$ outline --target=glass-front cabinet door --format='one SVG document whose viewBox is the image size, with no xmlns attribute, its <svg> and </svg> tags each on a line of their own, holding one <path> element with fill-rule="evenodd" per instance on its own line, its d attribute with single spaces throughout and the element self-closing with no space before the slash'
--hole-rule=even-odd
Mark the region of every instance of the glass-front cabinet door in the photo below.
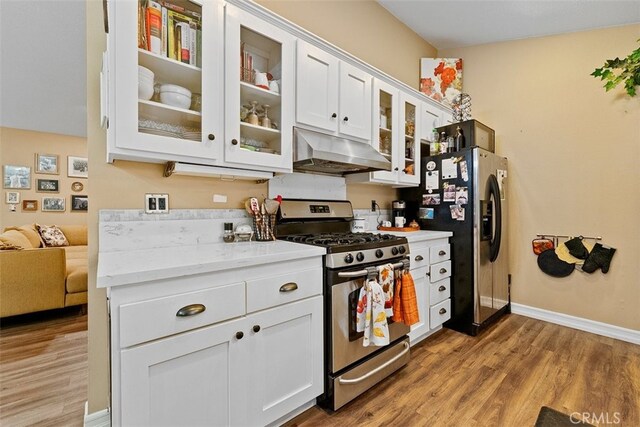
<svg viewBox="0 0 640 427">
<path fill-rule="evenodd" d="M 261 169 L 273 171 L 290 172 L 292 165 L 292 132 L 294 108 L 294 84 L 293 79 L 294 37 L 269 23 L 227 3 L 225 15 L 225 34 L 226 38 L 225 55 L 225 126 L 226 134 L 223 146 L 225 163 L 234 166 L 251 165 L 253 169 Z"/>
<path fill-rule="evenodd" d="M 373 86 L 373 126 L 372 145 L 385 157 L 391 162 L 388 170 L 377 171 L 372 173 L 371 177 L 373 181 L 395 183 L 396 181 L 398 172 L 397 167 L 400 155 L 398 148 L 398 143 L 400 135 L 398 129 L 398 107 L 399 102 L 398 98 L 399 94 L 398 90 L 392 86 L 378 79 L 374 79 Z"/>
<path fill-rule="evenodd" d="M 421 101 L 407 93 L 401 92 L 400 97 L 399 120 L 400 130 L 399 147 L 397 159 L 398 175 L 398 184 L 419 184 L 420 180 L 420 148 L 421 124 L 420 115 Z"/>
<path fill-rule="evenodd" d="M 193 159 L 213 163 L 221 157 L 220 140 L 224 138 L 222 115 L 223 99 L 223 3 L 218 1 L 174 0 L 170 2 L 140 1 L 108 2 L 112 16 L 110 23 L 110 37 L 113 48 L 110 58 L 111 70 L 114 74 L 109 93 L 111 123 L 109 131 L 110 145 L 117 149 L 136 150 L 142 158 L 165 160 Z"/>
</svg>

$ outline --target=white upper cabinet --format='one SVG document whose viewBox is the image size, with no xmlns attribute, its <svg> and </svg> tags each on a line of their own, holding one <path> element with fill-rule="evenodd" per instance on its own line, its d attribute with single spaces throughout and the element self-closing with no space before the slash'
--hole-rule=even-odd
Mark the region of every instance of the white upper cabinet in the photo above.
<svg viewBox="0 0 640 427">
<path fill-rule="evenodd" d="M 294 37 L 285 31 L 251 14 L 227 3 L 225 18 L 225 34 L 226 38 L 225 51 L 225 124 L 224 158 L 226 164 L 238 167 L 247 167 L 282 172 L 290 172 L 292 167 L 292 136 L 294 92 Z"/>
<path fill-rule="evenodd" d="M 371 75 L 338 59 L 329 53 L 298 39 L 297 46 L 297 86 L 296 119 L 297 123 L 328 132 L 332 134 L 353 138 L 369 142 L 371 137 L 371 89 L 372 79 Z"/>
<path fill-rule="evenodd" d="M 138 2 L 110 2 L 111 28 L 109 44 L 109 105 L 108 152 L 109 160 L 116 158 L 146 158 L 153 160 L 201 159 L 210 164 L 221 157 L 220 141 L 223 137 L 222 108 L 222 89 L 223 7 L 221 2 L 214 0 L 202 3 L 187 1 L 174 2 L 185 10 L 179 12 L 164 8 L 154 14 L 166 14 L 169 24 L 181 23 L 185 38 L 193 41 L 188 48 L 178 49 L 176 32 L 164 43 L 154 35 L 147 41 L 147 34 L 138 31 L 139 14 L 144 13 L 144 9 L 138 7 Z M 183 95 L 172 93 L 164 95 L 159 92 L 161 84 L 179 86 L 183 92 L 192 94 L 191 101 Z M 201 109 L 197 102 L 191 102 L 202 94 Z"/>
<path fill-rule="evenodd" d="M 307 43 L 297 41 L 297 74 L 296 97 L 297 112 L 296 116 L 297 122 L 334 132 L 338 131 L 337 107 L 338 103 L 339 60 L 332 55 Z"/>
</svg>

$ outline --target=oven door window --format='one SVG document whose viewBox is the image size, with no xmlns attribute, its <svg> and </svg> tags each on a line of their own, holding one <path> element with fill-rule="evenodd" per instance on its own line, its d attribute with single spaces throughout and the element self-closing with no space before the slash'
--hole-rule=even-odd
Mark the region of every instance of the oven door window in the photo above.
<svg viewBox="0 0 640 427">
<path fill-rule="evenodd" d="M 349 307 L 349 313 L 347 313 L 349 321 L 349 342 L 360 340 L 359 339 L 363 338 L 364 334 L 363 332 L 357 332 L 357 309 L 358 301 L 361 289 L 364 284 L 364 279 L 357 280 L 358 288 L 349 294 L 348 298 L 349 300 L 348 309 Z M 387 317 L 387 322 L 389 326 L 394 323 L 391 317 Z"/>
</svg>

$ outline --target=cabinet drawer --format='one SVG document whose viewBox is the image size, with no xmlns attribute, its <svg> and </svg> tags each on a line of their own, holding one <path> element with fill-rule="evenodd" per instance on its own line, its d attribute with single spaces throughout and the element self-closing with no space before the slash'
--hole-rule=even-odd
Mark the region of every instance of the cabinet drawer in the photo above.
<svg viewBox="0 0 640 427">
<path fill-rule="evenodd" d="M 432 264 L 448 260 L 450 259 L 450 245 L 443 245 L 435 246 L 430 248 L 430 262 Z"/>
<path fill-rule="evenodd" d="M 443 279 L 451 276 L 451 261 L 445 261 L 430 266 L 430 283 L 434 283 Z"/>
<path fill-rule="evenodd" d="M 294 272 L 279 276 L 274 276 L 266 278 L 247 281 L 247 312 L 252 312 L 313 296 L 322 294 L 322 268 Z"/>
<path fill-rule="evenodd" d="M 451 315 L 451 299 L 446 299 L 430 308 L 430 329 L 432 329 L 439 326 L 446 321 L 450 319 Z"/>
<path fill-rule="evenodd" d="M 218 322 L 245 314 L 245 286 L 244 282 L 237 283 L 199 291 L 128 304 L 120 305 L 120 344 L 122 348 Z M 183 308 L 182 317 L 177 313 Z M 205 311 L 200 311 L 203 305 Z M 188 308 L 193 309 L 190 313 Z"/>
<path fill-rule="evenodd" d="M 430 305 L 436 304 L 450 297 L 450 278 L 447 278 L 440 281 L 433 283 L 429 284 L 430 290 Z"/>
<path fill-rule="evenodd" d="M 410 269 L 412 270 L 429 265 L 429 247 L 421 247 L 415 248 L 411 247 L 410 250 L 411 251 L 410 258 Z"/>
</svg>

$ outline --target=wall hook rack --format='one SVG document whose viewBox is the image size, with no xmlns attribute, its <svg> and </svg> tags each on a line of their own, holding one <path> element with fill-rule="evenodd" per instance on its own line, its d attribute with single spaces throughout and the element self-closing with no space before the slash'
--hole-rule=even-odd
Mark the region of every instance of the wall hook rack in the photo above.
<svg viewBox="0 0 640 427">
<path fill-rule="evenodd" d="M 601 236 L 592 237 L 579 235 L 572 235 L 574 236 L 567 235 L 545 234 L 537 234 L 536 236 L 543 238 L 554 238 L 554 239 L 557 244 L 557 239 L 559 238 L 563 238 L 570 239 L 576 237 L 583 239 L 598 240 L 602 240 Z"/>
</svg>

